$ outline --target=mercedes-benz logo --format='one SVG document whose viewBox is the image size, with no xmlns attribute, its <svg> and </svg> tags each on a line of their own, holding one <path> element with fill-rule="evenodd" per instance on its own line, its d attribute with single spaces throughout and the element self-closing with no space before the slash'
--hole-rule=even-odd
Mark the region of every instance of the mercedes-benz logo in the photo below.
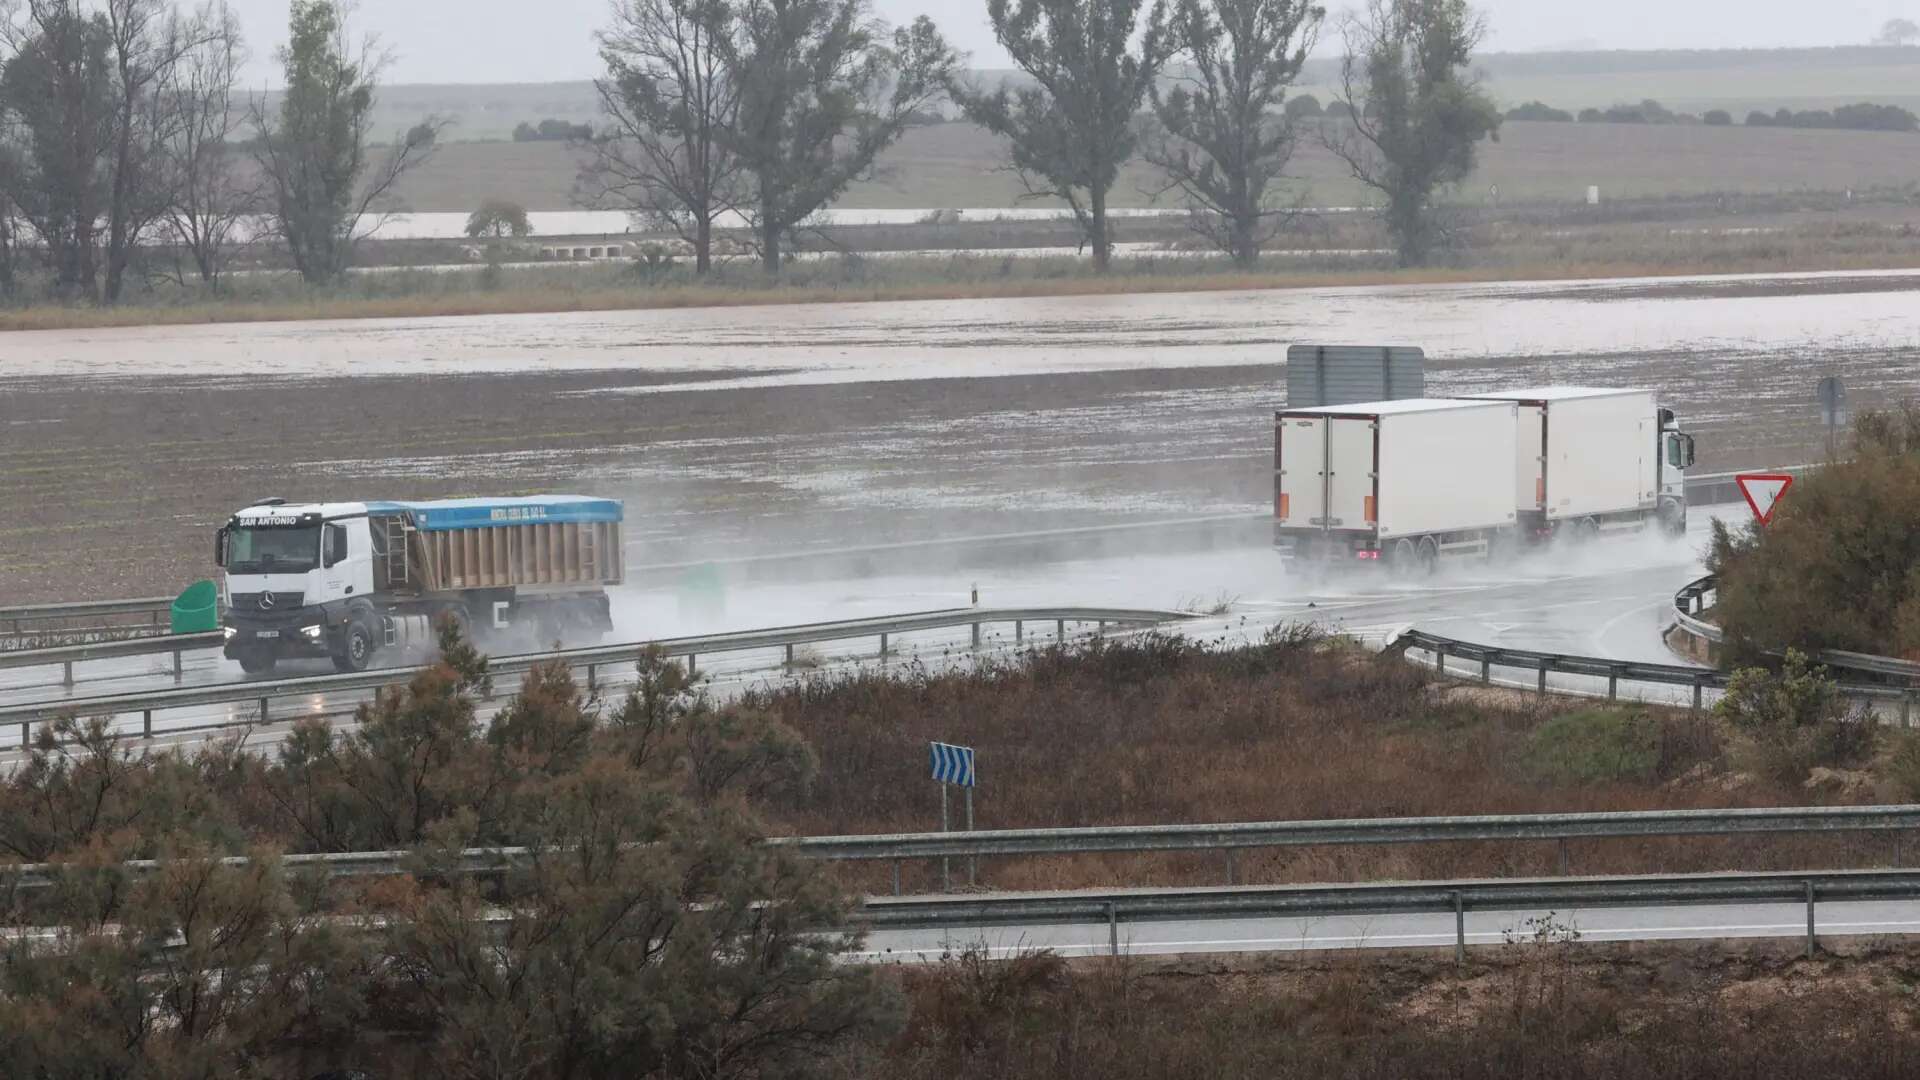
<svg viewBox="0 0 1920 1080">
<path fill-rule="evenodd" d="M 259 599 L 258 605 L 263 611 L 274 607 L 276 601 L 273 593 L 269 592 L 264 592 Z"/>
</svg>

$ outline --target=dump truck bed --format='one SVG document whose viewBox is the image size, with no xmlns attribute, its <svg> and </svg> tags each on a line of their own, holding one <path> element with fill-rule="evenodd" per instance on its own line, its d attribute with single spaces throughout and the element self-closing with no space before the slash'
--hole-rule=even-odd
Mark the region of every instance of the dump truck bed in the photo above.
<svg viewBox="0 0 1920 1080">
<path fill-rule="evenodd" d="M 506 588 L 522 590 L 596 588 L 620 584 L 623 579 L 622 537 L 623 505 L 617 500 L 580 496 L 542 496 L 538 497 L 369 503 L 378 547 L 389 547 L 393 541 L 382 542 L 383 522 L 411 520 L 404 580 L 429 592 Z M 399 585 L 402 574 L 393 574 L 393 584 Z"/>
</svg>

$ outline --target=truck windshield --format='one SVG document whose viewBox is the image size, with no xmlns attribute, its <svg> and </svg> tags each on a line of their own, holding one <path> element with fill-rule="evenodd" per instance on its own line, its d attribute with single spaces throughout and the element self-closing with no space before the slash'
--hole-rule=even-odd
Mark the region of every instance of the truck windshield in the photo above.
<svg viewBox="0 0 1920 1080">
<path fill-rule="evenodd" d="M 280 574 L 304 573 L 319 566 L 321 528 L 317 526 L 303 527 L 237 527 L 232 530 L 228 569 L 230 573 L 253 574 L 275 573 Z"/>
</svg>

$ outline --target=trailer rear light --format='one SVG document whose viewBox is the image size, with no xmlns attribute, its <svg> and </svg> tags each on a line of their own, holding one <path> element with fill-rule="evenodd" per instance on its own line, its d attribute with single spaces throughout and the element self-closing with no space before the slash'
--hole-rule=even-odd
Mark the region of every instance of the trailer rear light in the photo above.
<svg viewBox="0 0 1920 1080">
<path fill-rule="evenodd" d="M 1277 494 L 1277 517 L 1284 519 L 1289 516 L 1290 502 L 1290 498 L 1286 493 Z"/>
<path fill-rule="evenodd" d="M 1540 505 L 1544 505 L 1546 501 L 1546 494 L 1544 477 L 1536 477 L 1536 503 Z"/>
<path fill-rule="evenodd" d="M 1369 524 L 1376 524 L 1376 504 L 1374 495 L 1363 496 L 1363 517 L 1365 522 Z"/>
<path fill-rule="evenodd" d="M 1369 561 L 1378 561 L 1382 554 L 1376 550 L 1360 550 L 1355 553 L 1357 559 Z"/>
</svg>

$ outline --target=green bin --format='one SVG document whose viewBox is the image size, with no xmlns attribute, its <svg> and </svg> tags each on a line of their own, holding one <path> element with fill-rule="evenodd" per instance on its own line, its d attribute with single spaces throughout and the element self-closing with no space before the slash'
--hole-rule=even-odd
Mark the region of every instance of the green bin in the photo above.
<svg viewBox="0 0 1920 1080">
<path fill-rule="evenodd" d="M 180 634 L 210 632 L 219 629 L 218 590 L 213 580 L 201 580 L 188 587 L 171 605 L 171 633 Z"/>
</svg>

